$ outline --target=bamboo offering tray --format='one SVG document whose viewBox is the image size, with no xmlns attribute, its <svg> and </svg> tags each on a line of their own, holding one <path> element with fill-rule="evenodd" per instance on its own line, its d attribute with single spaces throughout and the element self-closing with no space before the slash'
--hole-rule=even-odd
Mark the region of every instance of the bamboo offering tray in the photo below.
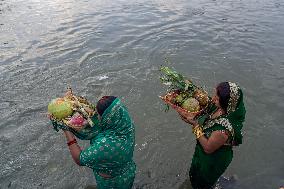
<svg viewBox="0 0 284 189">
<path fill-rule="evenodd" d="M 179 106 L 173 102 L 173 98 L 174 99 L 179 95 L 179 91 L 172 91 L 163 96 L 159 96 L 164 102 L 174 109 L 177 110 L 186 112 L 189 117 L 191 117 L 191 119 L 193 119 L 197 116 L 201 114 L 206 108 L 208 106 L 203 107 L 201 106 L 200 110 L 195 112 L 191 112 Z"/>
</svg>

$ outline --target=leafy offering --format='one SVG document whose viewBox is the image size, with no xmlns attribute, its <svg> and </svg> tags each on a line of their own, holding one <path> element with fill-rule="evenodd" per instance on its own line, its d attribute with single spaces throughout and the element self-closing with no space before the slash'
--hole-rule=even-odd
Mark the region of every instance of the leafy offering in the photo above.
<svg viewBox="0 0 284 189">
<path fill-rule="evenodd" d="M 196 86 L 193 82 L 169 67 L 162 66 L 160 70 L 162 75 L 160 79 L 162 83 L 168 86 L 168 93 L 164 96 L 161 97 L 167 104 L 173 107 L 177 106 L 192 114 L 193 118 L 201 113 L 205 110 L 209 103 L 209 98 L 207 92 L 200 87 Z"/>
</svg>

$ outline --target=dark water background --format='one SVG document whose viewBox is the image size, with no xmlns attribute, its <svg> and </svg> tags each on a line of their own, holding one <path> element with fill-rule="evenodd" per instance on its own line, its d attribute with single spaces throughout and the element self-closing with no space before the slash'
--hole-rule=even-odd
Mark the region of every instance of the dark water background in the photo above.
<svg viewBox="0 0 284 189">
<path fill-rule="evenodd" d="M 182 122 L 174 111 L 163 113 L 164 106 L 157 96 L 165 91 L 158 78 L 159 74 L 158 69 L 167 59 L 175 69 L 190 77 L 211 92 L 214 86 L 221 81 L 233 81 L 239 83 L 244 90 L 247 115 L 244 130 L 244 144 L 236 149 L 233 161 L 224 175 L 228 176 L 235 175 L 238 179 L 233 188 L 244 189 L 273 189 L 284 185 L 284 100 L 284 0 L 143 0 L 139 1 L 113 0 L 83 1 L 67 0 L 0 0 L 0 180 L 0 188 L 85 188 L 96 183 L 90 169 L 75 165 L 68 150 L 62 133 L 56 133 L 51 127 L 44 114 L 50 100 L 63 94 L 67 86 L 71 86 L 76 93 L 85 96 L 94 103 L 103 95 L 116 95 L 122 98 L 134 119 L 136 126 L 136 140 L 135 159 L 138 167 L 134 187 L 143 189 L 168 188 L 178 189 L 186 181 L 194 146 L 194 137 L 189 126 Z M 86 142 L 79 143 L 86 147 Z"/>
</svg>

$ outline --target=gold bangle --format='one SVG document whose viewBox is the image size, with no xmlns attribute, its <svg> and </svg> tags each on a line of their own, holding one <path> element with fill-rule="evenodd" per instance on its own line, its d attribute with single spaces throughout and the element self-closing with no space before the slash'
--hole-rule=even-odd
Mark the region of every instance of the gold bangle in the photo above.
<svg viewBox="0 0 284 189">
<path fill-rule="evenodd" d="M 193 130 L 193 132 L 196 136 L 197 139 L 204 135 L 204 133 L 201 127 L 200 126 L 196 126 Z"/>
<path fill-rule="evenodd" d="M 195 133 L 198 128 L 200 128 L 199 124 L 197 124 L 197 125 L 192 127 L 192 132 Z"/>
</svg>

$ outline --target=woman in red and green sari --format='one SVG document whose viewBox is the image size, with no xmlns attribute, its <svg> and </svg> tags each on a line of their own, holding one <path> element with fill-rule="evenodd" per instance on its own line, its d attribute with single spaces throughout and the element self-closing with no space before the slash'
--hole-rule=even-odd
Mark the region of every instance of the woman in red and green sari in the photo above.
<svg viewBox="0 0 284 189">
<path fill-rule="evenodd" d="M 201 117 L 197 120 L 192 119 L 187 113 L 177 108 L 177 110 L 184 121 L 191 124 L 193 132 L 196 135 L 197 141 L 189 173 L 191 183 L 194 189 L 210 189 L 214 187 L 218 179 L 225 171 L 231 162 L 233 157 L 233 152 L 232 147 L 240 145 L 242 142 L 242 135 L 241 131 L 245 117 L 246 112 L 243 101 L 243 95 L 242 91 L 237 84 L 229 82 L 222 82 L 216 88 L 215 93 L 212 99 L 213 104 L 208 112 L 208 114 Z"/>
</svg>

